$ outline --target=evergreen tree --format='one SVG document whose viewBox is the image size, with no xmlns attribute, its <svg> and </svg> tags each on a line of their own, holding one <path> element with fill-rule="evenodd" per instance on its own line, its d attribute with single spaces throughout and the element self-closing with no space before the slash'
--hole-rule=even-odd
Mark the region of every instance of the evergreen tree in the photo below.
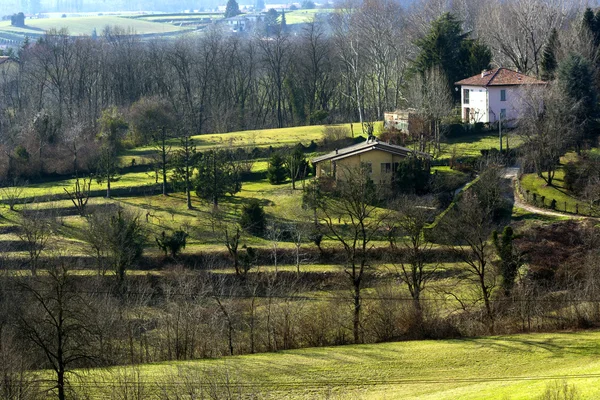
<svg viewBox="0 0 600 400">
<path fill-rule="evenodd" d="M 286 19 L 285 14 L 285 12 L 282 8 L 281 19 L 281 27 L 282 31 L 286 31 L 287 27 Z"/>
<path fill-rule="evenodd" d="M 595 48 L 600 44 L 600 10 L 594 15 L 592 8 L 586 8 L 583 15 L 583 28 L 588 31 L 591 35 L 593 39 Z"/>
<path fill-rule="evenodd" d="M 238 15 L 242 13 L 241 12 L 239 8 L 239 6 L 236 0 L 228 0 L 225 11 L 224 18 L 230 18 Z"/>
<path fill-rule="evenodd" d="M 410 156 L 399 163 L 393 178 L 393 188 L 396 193 L 403 194 L 423 194 L 426 192 L 429 185 L 430 175 L 430 170 L 429 163 L 421 158 L 414 156 Z"/>
<path fill-rule="evenodd" d="M 575 139 L 577 148 L 580 149 L 582 144 L 586 141 L 589 140 L 597 125 L 595 121 L 597 113 L 597 93 L 594 82 L 594 71 L 592 65 L 589 60 L 579 55 L 572 54 L 561 63 L 558 72 L 558 81 L 567 100 L 571 109 L 570 113 L 580 133 Z"/>
<path fill-rule="evenodd" d="M 286 180 L 287 176 L 287 170 L 285 166 L 285 161 L 279 152 L 273 154 L 269 162 L 269 166 L 267 172 L 267 176 L 270 183 L 274 185 L 281 184 Z"/>
<path fill-rule="evenodd" d="M 478 73 L 482 70 L 488 68 L 492 54 L 488 47 L 476 40 L 469 39 L 469 34 L 463 32 L 461 22 L 457 20 L 453 14 L 446 13 L 433 21 L 429 33 L 421 39 L 417 40 L 415 44 L 419 47 L 420 51 L 414 62 L 413 68 L 417 72 L 424 74 L 429 70 L 440 67 L 448 79 L 448 84 L 451 88 L 455 82 L 467 77 Z"/>
<path fill-rule="evenodd" d="M 251 234 L 260 237 L 264 235 L 266 226 L 266 215 L 263 208 L 257 199 L 251 199 L 248 203 L 243 206 L 240 221 L 240 226 L 245 230 Z"/>
<path fill-rule="evenodd" d="M 272 8 L 267 11 L 267 12 L 265 16 L 265 23 L 267 31 L 267 33 L 271 33 L 276 31 L 279 27 L 278 19 L 279 15 L 277 11 Z"/>
<path fill-rule="evenodd" d="M 553 29 L 550 37 L 543 50 L 542 58 L 541 63 L 541 79 L 545 81 L 550 81 L 554 80 L 556 71 L 558 64 L 556 56 L 556 52 L 559 46 L 558 33 L 557 29 Z"/>
<path fill-rule="evenodd" d="M 503 231 L 501 237 L 496 230 L 493 233 L 493 242 L 500 260 L 499 266 L 500 274 L 502 277 L 502 285 L 505 295 L 509 296 L 512 290 L 517 273 L 521 265 L 520 257 L 514 248 L 513 242 L 516 237 L 514 234 L 513 230 L 510 226 L 506 226 Z"/>
<path fill-rule="evenodd" d="M 218 207 L 218 201 L 227 194 L 233 195 L 241 190 L 241 182 L 238 170 L 235 167 L 233 158 L 230 152 L 212 150 L 199 155 L 199 162 L 197 166 L 197 176 L 195 184 L 197 196 L 201 198 L 212 202 L 214 207 Z"/>
<path fill-rule="evenodd" d="M 192 209 L 191 197 L 192 183 L 192 177 L 195 163 L 197 158 L 196 147 L 192 138 L 187 134 L 180 139 L 181 146 L 175 153 L 173 164 L 174 170 L 171 178 L 175 186 L 183 189 L 186 194 L 187 209 Z"/>
</svg>

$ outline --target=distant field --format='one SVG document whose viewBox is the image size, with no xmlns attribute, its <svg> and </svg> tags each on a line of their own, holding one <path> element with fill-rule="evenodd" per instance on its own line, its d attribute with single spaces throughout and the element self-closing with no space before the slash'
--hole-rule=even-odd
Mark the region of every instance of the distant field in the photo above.
<svg viewBox="0 0 600 400">
<path fill-rule="evenodd" d="M 141 365 L 133 368 L 116 368 L 109 370 L 95 370 L 81 374 L 81 381 L 76 383 L 100 398 L 105 395 L 100 387 L 96 393 L 89 388 L 90 382 L 107 387 L 117 379 L 121 382 L 128 376 L 130 383 L 139 382 L 156 388 L 168 381 L 167 387 L 178 386 L 177 375 L 184 373 L 199 385 L 227 376 L 232 391 L 240 391 L 243 396 L 256 395 L 260 398 L 311 399 L 321 398 L 350 399 L 459 399 L 463 400 L 490 399 L 504 400 L 537 399 L 548 386 L 566 383 L 575 387 L 581 399 L 600 399 L 600 332 L 580 332 L 575 333 L 536 334 L 478 338 L 455 340 L 419 341 L 325 348 L 314 348 L 263 354 L 229 357 L 223 359 Z"/>
<path fill-rule="evenodd" d="M 223 13 L 200 13 L 196 14 L 181 14 L 175 15 L 171 14 L 165 15 L 155 15 L 140 17 L 136 19 L 149 21 L 154 22 L 159 22 L 180 21 L 182 22 L 198 20 L 206 18 L 218 19 L 223 18 Z"/>
<path fill-rule="evenodd" d="M 313 9 L 309 10 L 298 10 L 294 11 L 286 12 L 285 17 L 286 15 L 286 24 L 293 24 L 304 23 L 308 22 L 313 19 L 316 14 L 328 14 L 333 12 L 333 9 Z"/>
<path fill-rule="evenodd" d="M 95 27 L 99 35 L 106 26 L 119 26 L 127 29 L 131 29 L 138 34 L 161 34 L 182 31 L 187 29 L 171 25 L 137 19 L 114 16 L 95 16 L 93 17 L 55 18 L 37 19 L 26 19 L 26 28 L 19 28 L 10 25 L 10 21 L 4 21 L 0 22 L 0 34 L 5 32 L 23 34 L 42 35 L 46 30 L 66 28 L 71 35 L 90 35 Z"/>
</svg>

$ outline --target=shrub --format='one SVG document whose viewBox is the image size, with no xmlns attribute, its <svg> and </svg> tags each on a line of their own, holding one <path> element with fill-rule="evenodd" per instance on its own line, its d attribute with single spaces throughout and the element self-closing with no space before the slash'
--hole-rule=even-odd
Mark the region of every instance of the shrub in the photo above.
<svg viewBox="0 0 600 400">
<path fill-rule="evenodd" d="M 418 157 L 408 157 L 401 162 L 399 164 L 393 179 L 393 187 L 395 192 L 423 194 L 427 192 L 429 186 L 430 174 L 429 162 Z"/>
<path fill-rule="evenodd" d="M 258 200 L 252 199 L 243 207 L 240 222 L 241 227 L 246 231 L 251 234 L 259 237 L 263 236 L 265 232 L 266 220 L 266 215 L 263 208 L 260 204 Z"/>
<path fill-rule="evenodd" d="M 350 136 L 350 132 L 347 127 L 339 126 L 326 126 L 323 131 L 323 142 L 333 142 L 337 141 L 342 140 Z"/>
<path fill-rule="evenodd" d="M 379 138 L 381 141 L 396 145 L 404 145 L 406 140 L 406 135 L 400 131 L 394 128 L 389 128 L 391 129 L 386 130 L 379 135 Z"/>
<path fill-rule="evenodd" d="M 166 257 L 169 252 L 172 257 L 176 257 L 178 253 L 180 253 L 181 249 L 184 249 L 186 245 L 186 240 L 189 235 L 183 231 L 179 230 L 168 236 L 167 236 L 163 230 L 161 237 L 156 239 L 157 244 L 160 249 L 164 251 Z"/>
<path fill-rule="evenodd" d="M 267 172 L 267 176 L 270 183 L 274 185 L 281 184 L 286 180 L 287 176 L 287 170 L 285 166 L 285 161 L 283 157 L 278 153 L 274 153 L 271 157 L 269 162 L 269 166 Z"/>
</svg>

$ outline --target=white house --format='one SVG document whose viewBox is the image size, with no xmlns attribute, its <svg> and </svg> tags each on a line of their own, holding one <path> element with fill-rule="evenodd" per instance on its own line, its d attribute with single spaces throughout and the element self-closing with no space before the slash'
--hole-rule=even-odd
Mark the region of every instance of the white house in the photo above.
<svg viewBox="0 0 600 400">
<path fill-rule="evenodd" d="M 485 70 L 480 74 L 467 78 L 455 83 L 461 90 L 462 121 L 469 123 L 494 123 L 501 120 L 503 125 L 512 126 L 519 116 L 520 94 L 527 85 L 542 85 L 546 82 L 503 67 L 491 70 Z"/>
</svg>

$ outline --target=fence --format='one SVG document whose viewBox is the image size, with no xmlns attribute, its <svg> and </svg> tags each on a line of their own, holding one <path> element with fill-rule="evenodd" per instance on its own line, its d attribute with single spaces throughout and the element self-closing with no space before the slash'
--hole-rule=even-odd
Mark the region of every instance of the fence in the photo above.
<svg viewBox="0 0 600 400">
<path fill-rule="evenodd" d="M 587 204 L 583 203 L 570 203 L 566 201 L 558 201 L 553 198 L 548 198 L 544 196 L 523 188 L 519 177 L 514 181 L 519 194 L 524 201 L 526 203 L 533 206 L 563 213 L 582 216 L 597 217 L 598 213 Z"/>
</svg>

